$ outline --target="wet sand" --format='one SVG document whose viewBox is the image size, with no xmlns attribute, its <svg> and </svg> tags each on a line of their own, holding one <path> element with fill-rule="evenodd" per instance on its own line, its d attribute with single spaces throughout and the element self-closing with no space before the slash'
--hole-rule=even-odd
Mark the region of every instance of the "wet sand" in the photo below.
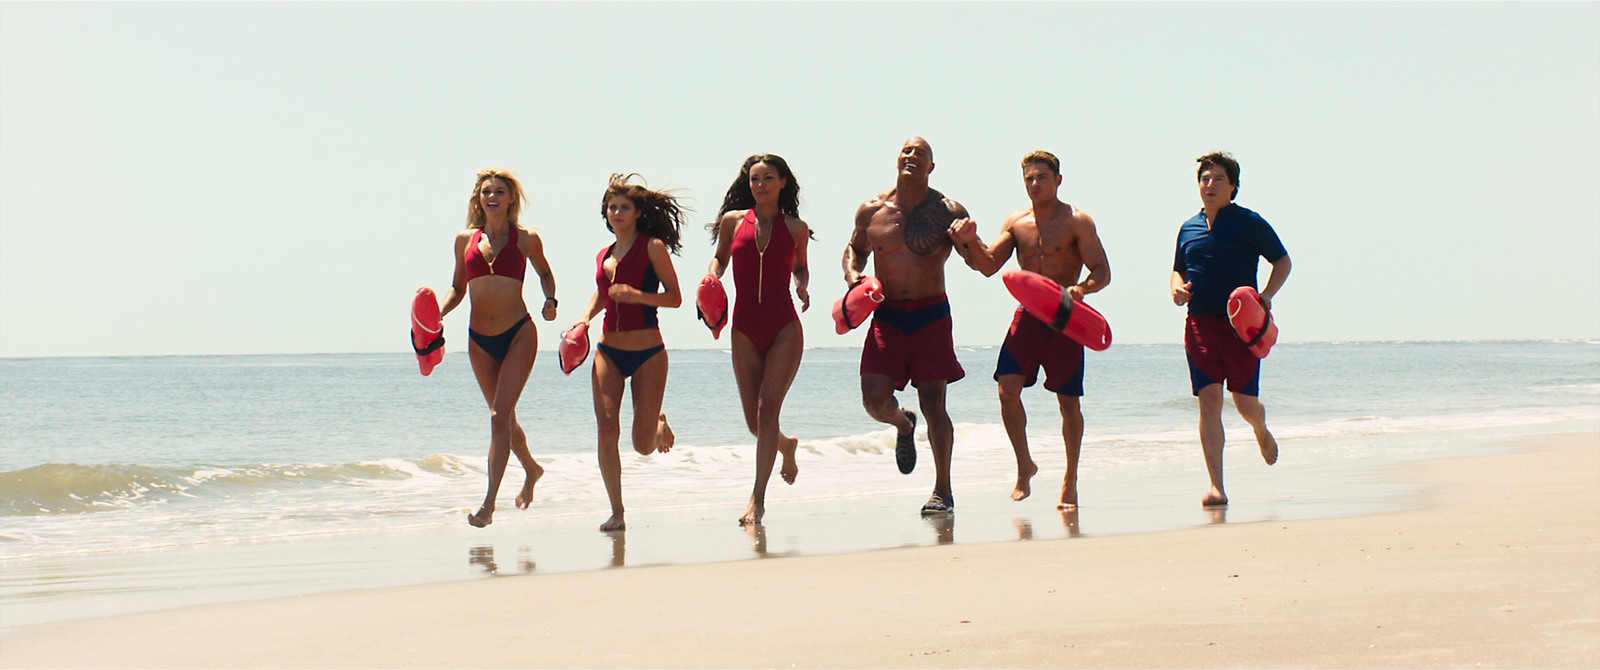
<svg viewBox="0 0 1600 670">
<path fill-rule="evenodd" d="M 838 472 L 836 462 L 805 458 L 801 485 L 769 488 L 767 523 L 757 532 L 746 533 L 734 523 L 743 510 L 742 480 L 712 492 L 665 480 L 636 486 L 625 535 L 600 534 L 595 527 L 610 514 L 596 480 L 588 510 L 551 514 L 545 505 L 524 511 L 506 507 L 489 529 L 470 528 L 463 520 L 471 505 L 429 523 L 394 525 L 375 518 L 367 529 L 261 537 L 239 542 L 178 543 L 137 550 L 73 552 L 0 562 L 0 645 L 22 629 L 38 624 L 325 593 L 570 572 L 864 552 L 909 547 L 1095 537 L 1193 528 L 1223 521 L 1235 523 L 1358 516 L 1397 510 L 1416 485 L 1391 480 L 1405 461 L 1426 457 L 1415 444 L 1378 447 L 1348 440 L 1295 441 L 1292 455 L 1271 468 L 1260 462 L 1253 444 L 1239 445 L 1230 462 L 1229 478 L 1234 504 L 1225 515 L 1213 515 L 1194 504 L 1206 481 L 1201 458 L 1113 464 L 1090 452 L 1079 488 L 1083 510 L 1067 516 L 1054 509 L 1065 458 L 1040 450 L 1034 497 L 1012 502 L 1009 444 L 986 453 L 976 447 L 1000 438 L 968 435 L 956 465 L 957 515 L 923 519 L 916 513 L 927 498 L 931 475 L 927 466 L 908 477 L 897 474 L 890 453 L 871 462 L 883 472 Z M 1430 433 L 1421 448 L 1436 455 L 1503 452 L 1468 430 L 1469 439 Z M 871 491 L 839 488 L 837 481 L 852 478 L 885 488 Z M 634 475 L 665 477 L 659 468 L 641 467 Z"/>
<path fill-rule="evenodd" d="M 1230 523 L 1171 531 L 1013 542 L 922 546 L 830 555 L 548 574 L 312 595 L 25 627 L 0 643 L 0 667 L 1456 667 L 1600 667 L 1600 434 L 1582 433 L 1520 445 L 1514 452 L 1420 462 L 1394 476 L 1420 486 L 1409 510 L 1350 518 Z"/>
</svg>

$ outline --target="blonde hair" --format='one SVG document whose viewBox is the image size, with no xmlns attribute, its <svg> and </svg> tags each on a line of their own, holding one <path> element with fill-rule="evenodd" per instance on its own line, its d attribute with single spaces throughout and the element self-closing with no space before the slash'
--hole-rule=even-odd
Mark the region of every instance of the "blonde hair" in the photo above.
<svg viewBox="0 0 1600 670">
<path fill-rule="evenodd" d="M 477 172 L 469 203 L 467 224 L 469 228 L 483 228 L 487 218 L 479 199 L 479 192 L 482 185 L 487 180 L 497 178 L 505 181 L 512 196 L 512 201 L 507 211 L 507 218 L 512 227 L 517 227 L 524 194 L 521 184 L 509 170 L 497 168 L 487 168 Z"/>
</svg>

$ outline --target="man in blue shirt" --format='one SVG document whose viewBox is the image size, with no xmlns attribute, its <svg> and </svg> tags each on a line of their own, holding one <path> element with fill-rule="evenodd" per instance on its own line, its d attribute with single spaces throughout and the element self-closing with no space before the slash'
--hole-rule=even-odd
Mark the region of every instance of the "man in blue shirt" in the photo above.
<svg viewBox="0 0 1600 670">
<path fill-rule="evenodd" d="M 1291 272 L 1291 260 L 1272 227 L 1257 213 L 1232 203 L 1238 192 L 1239 165 L 1230 155 L 1221 151 L 1200 157 L 1197 175 L 1203 209 L 1181 225 L 1169 287 L 1176 306 L 1188 305 L 1185 341 L 1193 394 L 1199 398 L 1199 433 L 1211 487 L 1201 501 L 1204 506 L 1226 506 L 1228 501 L 1223 484 L 1223 452 L 1225 438 L 1222 417 L 1224 382 L 1241 416 L 1252 426 L 1263 458 L 1269 466 L 1277 461 L 1278 445 L 1266 425 L 1264 407 L 1258 398 L 1260 361 L 1237 335 L 1227 319 L 1228 295 L 1239 286 L 1255 287 L 1259 258 L 1265 258 L 1273 267 L 1265 287 L 1259 291 L 1264 308 L 1270 310 L 1272 297 L 1280 290 Z"/>
</svg>

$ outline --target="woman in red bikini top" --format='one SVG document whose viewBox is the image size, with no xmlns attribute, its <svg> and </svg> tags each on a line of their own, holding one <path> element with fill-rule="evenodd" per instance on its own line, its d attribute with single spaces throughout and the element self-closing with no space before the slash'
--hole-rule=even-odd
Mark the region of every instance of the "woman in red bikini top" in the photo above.
<svg viewBox="0 0 1600 670">
<path fill-rule="evenodd" d="M 762 522 L 766 486 L 778 454 L 784 456 L 780 474 L 791 485 L 799 472 L 794 455 L 799 440 L 780 431 L 780 409 L 802 359 L 803 333 L 790 291 L 790 276 L 803 311 L 809 308 L 807 246 L 812 231 L 798 215 L 798 182 L 786 162 L 777 155 L 761 154 L 749 157 L 725 195 L 718 222 L 708 225 L 717 248 L 708 273 L 720 278 L 732 263 L 736 296 L 732 317 L 732 364 L 748 429 L 757 437 L 755 481 L 747 510 L 739 520 L 741 526 Z"/>
<path fill-rule="evenodd" d="M 667 377 L 668 359 L 656 318 L 657 307 L 678 308 L 682 299 L 671 256 L 681 249 L 680 233 L 683 211 L 674 197 L 631 182 L 636 175 L 613 174 L 602 199 L 601 211 L 608 230 L 615 234 L 615 242 L 598 252 L 595 291 L 578 321 L 585 324 L 605 311 L 591 376 L 598 433 L 598 461 L 611 506 L 612 516 L 599 527 L 601 531 L 625 530 L 621 491 L 620 432 L 620 407 L 627 379 L 632 378 L 633 408 L 632 444 L 637 453 L 667 452 L 673 444 L 673 434 L 661 409 Z"/>
<path fill-rule="evenodd" d="M 543 471 L 529 453 L 525 433 L 515 417 L 515 408 L 531 370 L 537 349 L 537 332 L 523 298 L 526 264 L 532 262 L 545 298 L 541 316 L 548 322 L 556 317 L 555 281 L 538 233 L 521 227 L 518 220 L 524 196 L 521 185 L 509 171 L 489 169 L 478 172 L 468 211 L 468 227 L 456 235 L 454 249 L 455 264 L 451 287 L 444 292 L 441 314 L 448 314 L 470 295 L 468 355 L 480 389 L 491 410 L 491 439 L 487 493 L 479 510 L 467 516 L 470 524 L 481 528 L 492 522 L 498 490 L 511 454 L 515 454 L 527 477 L 514 502 L 519 509 L 526 509 L 531 501 L 534 485 Z"/>
</svg>

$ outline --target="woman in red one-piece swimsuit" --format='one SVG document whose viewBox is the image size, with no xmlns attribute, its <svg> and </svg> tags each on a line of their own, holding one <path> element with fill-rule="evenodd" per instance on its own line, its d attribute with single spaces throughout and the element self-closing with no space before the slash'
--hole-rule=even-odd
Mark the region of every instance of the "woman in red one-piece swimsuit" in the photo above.
<svg viewBox="0 0 1600 670">
<path fill-rule="evenodd" d="M 760 524 L 764 514 L 765 494 L 777 454 L 783 454 L 781 476 L 792 485 L 798 473 L 795 455 L 798 439 L 782 433 L 779 420 L 782 404 L 798 370 L 803 351 L 803 332 L 789 288 L 791 274 L 802 311 L 809 307 L 806 247 L 812 231 L 798 215 L 798 182 L 784 160 L 775 154 L 758 154 L 747 159 L 726 194 L 717 222 L 709 225 L 717 248 L 708 273 L 720 278 L 732 263 L 736 296 L 732 314 L 732 364 L 748 428 L 757 438 L 756 476 L 748 508 L 738 521 L 742 525 Z"/>
</svg>

